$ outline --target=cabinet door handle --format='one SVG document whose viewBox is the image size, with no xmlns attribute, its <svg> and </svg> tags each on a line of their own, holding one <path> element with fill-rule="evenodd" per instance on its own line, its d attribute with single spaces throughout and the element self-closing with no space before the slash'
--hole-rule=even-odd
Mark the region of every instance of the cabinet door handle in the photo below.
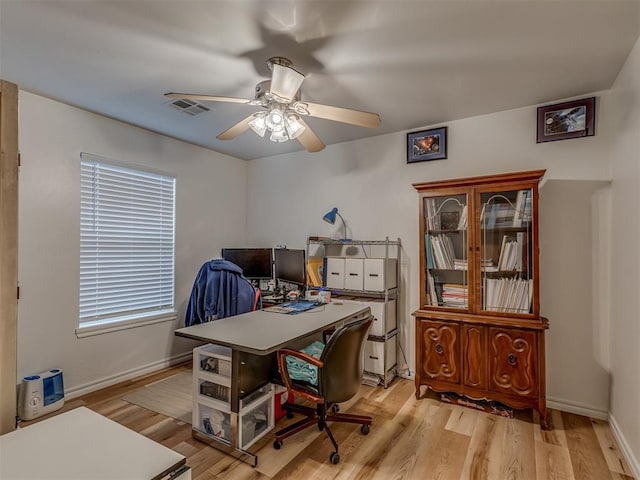
<svg viewBox="0 0 640 480">
<path fill-rule="evenodd" d="M 444 348 L 442 344 L 438 343 L 435 347 L 435 351 L 438 355 L 442 355 L 444 352 Z"/>
<path fill-rule="evenodd" d="M 512 353 L 507 356 L 507 362 L 510 366 L 514 366 L 514 368 L 517 364 L 517 356 L 514 354 Z"/>
</svg>

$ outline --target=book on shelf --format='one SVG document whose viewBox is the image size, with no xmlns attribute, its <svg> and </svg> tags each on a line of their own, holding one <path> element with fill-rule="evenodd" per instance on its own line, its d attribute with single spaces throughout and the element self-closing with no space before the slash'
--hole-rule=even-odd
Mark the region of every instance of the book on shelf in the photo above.
<svg viewBox="0 0 640 480">
<path fill-rule="evenodd" d="M 513 220 L 514 210 L 509 203 L 500 203 L 496 204 L 492 210 L 495 214 L 495 221 L 493 226 L 496 228 L 508 226 L 512 226 Z"/>
<path fill-rule="evenodd" d="M 460 230 L 465 230 L 467 227 L 467 205 L 464 205 L 461 213 L 459 223 L 457 229 Z"/>
<path fill-rule="evenodd" d="M 513 278 L 498 278 L 500 279 L 488 278 L 484 278 L 484 292 L 483 305 L 485 310 L 490 311 L 518 313 L 529 313 L 533 296 L 533 280 L 514 277 Z"/>
<path fill-rule="evenodd" d="M 430 269 L 434 268 L 433 253 L 433 249 L 431 241 L 430 234 L 426 232 L 424 238 L 425 256 L 427 264 L 426 267 Z"/>
<path fill-rule="evenodd" d="M 443 286 L 442 296 L 443 306 L 459 308 L 466 308 L 468 304 L 468 286 L 463 284 L 455 284 L 445 283 Z"/>
<path fill-rule="evenodd" d="M 524 215 L 526 200 L 530 190 L 519 190 L 517 196 L 515 208 L 512 225 L 514 227 L 521 227 Z"/>
</svg>

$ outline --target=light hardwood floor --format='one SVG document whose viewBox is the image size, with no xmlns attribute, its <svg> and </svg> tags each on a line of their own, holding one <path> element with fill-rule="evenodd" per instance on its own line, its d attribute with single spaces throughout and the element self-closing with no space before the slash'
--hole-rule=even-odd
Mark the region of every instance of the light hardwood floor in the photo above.
<svg viewBox="0 0 640 480">
<path fill-rule="evenodd" d="M 325 434 L 311 428 L 286 440 L 281 450 L 272 449 L 273 435 L 269 434 L 250 449 L 259 455 L 259 465 L 253 468 L 193 439 L 190 425 L 123 401 L 124 395 L 147 384 L 191 368 L 189 364 L 184 364 L 95 392 L 67 402 L 62 412 L 84 405 L 186 456 L 194 480 L 221 479 L 279 479 L 326 480 L 330 479 L 491 480 L 580 480 L 633 479 L 630 469 L 621 454 L 607 422 L 554 410 L 550 414 L 553 431 L 540 430 L 537 414 L 528 411 L 516 412 L 516 418 L 509 419 L 438 401 L 435 395 L 428 393 L 415 400 L 413 382 L 397 378 L 387 389 L 363 386 L 355 400 L 341 406 L 341 411 L 374 415 L 374 422 L 369 435 L 363 437 L 358 426 L 345 424 L 335 425 L 331 428 L 340 446 L 341 462 L 334 466 L 328 461 L 332 447 Z M 283 420 L 276 425 L 280 428 L 288 420 Z"/>
</svg>

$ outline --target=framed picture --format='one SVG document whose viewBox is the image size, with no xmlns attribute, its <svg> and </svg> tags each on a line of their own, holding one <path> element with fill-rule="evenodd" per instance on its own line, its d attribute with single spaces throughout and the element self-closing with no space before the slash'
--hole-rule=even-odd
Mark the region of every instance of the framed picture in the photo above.
<svg viewBox="0 0 640 480">
<path fill-rule="evenodd" d="M 537 112 L 537 143 L 581 137 L 590 136 L 594 136 L 595 110 L 595 97 L 588 98 L 546 106 L 538 107 Z"/>
<path fill-rule="evenodd" d="M 447 158 L 447 126 L 418 132 L 412 132 L 407 134 L 407 163 L 445 159 Z"/>
</svg>

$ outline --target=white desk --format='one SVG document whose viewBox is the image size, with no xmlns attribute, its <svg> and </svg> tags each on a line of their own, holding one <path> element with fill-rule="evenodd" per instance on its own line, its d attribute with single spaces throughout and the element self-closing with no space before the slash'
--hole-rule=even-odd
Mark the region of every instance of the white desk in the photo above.
<svg viewBox="0 0 640 480">
<path fill-rule="evenodd" d="M 81 407 L 0 436 L 0 480 L 38 480 L 53 479 L 76 480 L 144 480 L 167 479 L 173 474 L 172 480 L 190 480 L 191 476 L 184 456 L 84 407 Z"/>
<path fill-rule="evenodd" d="M 230 445 L 204 435 L 193 427 L 192 431 L 193 437 L 221 450 L 256 467 L 258 459 L 256 455 L 240 448 L 237 441 L 237 432 L 240 427 L 238 418 L 240 399 L 269 382 L 276 372 L 276 351 L 281 348 L 294 345 L 305 338 L 319 333 L 326 329 L 354 322 L 370 316 L 370 308 L 361 304 L 352 304 L 331 303 L 308 311 L 295 314 L 285 314 L 260 310 L 176 330 L 175 335 L 232 348 L 231 383 L 231 421 L 232 441 Z"/>
<path fill-rule="evenodd" d="M 370 313 L 369 307 L 355 304 L 330 303 L 299 314 L 287 314 L 271 312 L 267 310 L 260 310 L 217 320 L 176 330 L 176 335 L 230 347 L 237 350 L 258 355 L 267 355 L 298 340 L 322 331 L 333 326 L 355 321 Z"/>
</svg>

